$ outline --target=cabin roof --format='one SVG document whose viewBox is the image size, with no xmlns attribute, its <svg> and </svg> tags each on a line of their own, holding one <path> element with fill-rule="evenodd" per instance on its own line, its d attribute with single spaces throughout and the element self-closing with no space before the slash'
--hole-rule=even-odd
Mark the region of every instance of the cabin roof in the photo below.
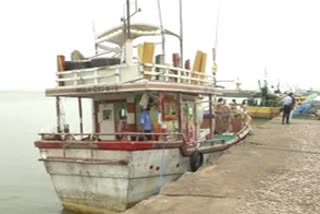
<svg viewBox="0 0 320 214">
<path fill-rule="evenodd" d="M 97 39 L 96 43 L 100 44 L 102 43 L 107 42 L 119 45 L 121 47 L 124 45 L 125 41 L 125 35 L 123 29 L 123 25 L 119 25 L 117 26 L 112 28 L 96 36 L 96 40 Z M 153 36 L 160 35 L 161 33 L 159 26 L 154 25 L 150 24 L 140 23 L 135 23 L 130 25 L 130 27 L 131 39 L 135 39 L 142 36 Z M 171 31 L 170 30 L 164 29 L 164 33 L 168 35 L 174 36 L 178 38 L 180 38 L 179 36 Z"/>
<path fill-rule="evenodd" d="M 112 84 L 105 84 L 86 86 L 69 87 L 46 89 L 46 96 L 54 96 L 77 97 L 88 97 L 88 98 L 103 94 L 125 93 L 132 92 L 157 91 L 170 92 L 179 92 L 191 94 L 205 94 L 220 95 L 222 94 L 221 89 L 217 88 L 200 85 L 184 84 L 151 82 L 145 81 L 147 82 L 139 83 Z"/>
</svg>

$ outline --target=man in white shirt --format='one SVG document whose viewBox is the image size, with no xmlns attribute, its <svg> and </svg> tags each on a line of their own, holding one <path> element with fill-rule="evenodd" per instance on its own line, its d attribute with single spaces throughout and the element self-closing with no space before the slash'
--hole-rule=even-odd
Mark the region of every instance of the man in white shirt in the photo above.
<svg viewBox="0 0 320 214">
<path fill-rule="evenodd" d="M 282 119 L 282 123 L 283 125 L 286 118 L 286 123 L 289 124 L 289 119 L 291 108 L 292 101 L 292 97 L 289 95 L 292 95 L 292 93 L 289 93 L 287 96 L 282 99 L 283 115 Z"/>
</svg>

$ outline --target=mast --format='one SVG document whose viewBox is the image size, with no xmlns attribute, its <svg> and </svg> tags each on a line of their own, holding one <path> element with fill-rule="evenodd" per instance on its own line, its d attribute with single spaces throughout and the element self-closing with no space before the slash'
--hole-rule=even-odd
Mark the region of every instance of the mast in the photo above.
<svg viewBox="0 0 320 214">
<path fill-rule="evenodd" d="M 179 0 L 179 4 L 180 20 L 180 67 L 183 68 L 183 21 L 182 6 L 182 0 Z"/>
<path fill-rule="evenodd" d="M 162 52 L 164 60 L 165 60 L 165 39 L 163 26 L 162 17 L 161 11 L 160 0 L 157 0 L 158 10 L 160 22 L 160 26 L 162 41 Z"/>
<path fill-rule="evenodd" d="M 127 39 L 130 40 L 131 38 L 130 23 L 130 0 L 126 0 L 127 14 L 127 27 L 126 25 L 127 29 Z"/>
<path fill-rule="evenodd" d="M 220 9 L 218 6 L 217 18 L 216 27 L 215 38 L 215 42 L 212 54 L 213 54 L 213 58 L 212 73 L 214 74 L 214 78 L 213 83 L 215 87 L 217 82 L 216 77 L 217 68 L 216 59 L 217 48 L 218 40 L 218 36 L 219 20 Z"/>
<path fill-rule="evenodd" d="M 125 61 L 127 64 L 131 64 L 133 59 L 133 44 L 131 38 L 131 24 L 130 20 L 131 16 L 132 16 L 141 11 L 141 10 L 137 5 L 137 0 L 135 0 L 135 6 L 136 10 L 132 13 L 134 14 L 130 14 L 130 0 L 126 0 L 126 18 L 124 18 L 122 19 L 124 23 L 124 31 L 126 35 L 124 36 L 125 44 Z"/>
</svg>

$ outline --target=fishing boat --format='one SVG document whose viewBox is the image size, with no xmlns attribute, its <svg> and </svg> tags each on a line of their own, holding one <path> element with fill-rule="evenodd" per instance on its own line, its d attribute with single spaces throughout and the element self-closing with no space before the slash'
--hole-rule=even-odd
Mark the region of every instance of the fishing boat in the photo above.
<svg viewBox="0 0 320 214">
<path fill-rule="evenodd" d="M 164 28 L 148 24 L 131 24 L 127 18 L 126 31 L 121 24 L 96 36 L 96 47 L 122 56 L 108 58 L 99 56 L 73 61 L 65 61 L 64 56 L 58 56 L 58 71 L 56 75 L 57 86 L 46 90 L 46 96 L 56 97 L 57 129 L 55 133 L 40 133 L 40 139 L 34 143 L 40 152 L 39 160 L 43 162 L 47 172 L 50 176 L 57 195 L 65 209 L 83 213 L 105 213 L 122 211 L 142 200 L 157 193 L 165 183 L 177 180 L 186 171 L 196 171 L 204 162 L 218 151 L 224 150 L 244 139 L 250 131 L 250 118 L 247 114 L 241 119 L 234 118 L 232 130 L 225 133 L 227 129 L 215 124 L 213 101 L 215 96 L 221 94 L 220 88 L 215 87 L 215 75 L 205 73 L 206 54 L 198 50 L 192 70 L 187 60 L 185 68 L 180 66 L 178 53 L 173 55 L 173 64 L 165 63 L 163 55 L 154 57 L 154 43 L 146 42 L 137 45 L 133 43 L 142 36 L 173 36 L 182 41 L 180 36 Z M 79 133 L 72 133 L 66 124 L 62 124 L 61 98 L 77 99 L 79 106 Z M 83 133 L 83 113 L 82 106 L 83 98 L 90 99 L 92 103 L 93 133 Z M 208 106 L 207 111 L 203 110 L 204 103 Z M 147 121 L 151 127 L 147 130 Z M 134 50 L 139 53 L 134 57 Z M 106 47 L 111 43 L 113 47 Z"/>
<path fill-rule="evenodd" d="M 252 118 L 257 119 L 271 119 L 274 117 L 275 117 L 279 116 L 281 112 L 280 107 L 261 106 L 260 106 L 247 106 L 247 110 Z"/>
<path fill-rule="evenodd" d="M 248 100 L 248 104 L 246 108 L 252 118 L 257 119 L 272 119 L 272 118 L 280 115 L 281 111 L 281 107 L 280 103 L 281 99 L 280 96 L 276 96 L 275 94 L 270 93 L 269 89 L 268 88 L 268 83 L 265 79 L 264 81 L 264 85 L 262 87 L 260 81 L 259 82 L 259 86 L 260 92 L 255 94 L 250 98 Z"/>
</svg>

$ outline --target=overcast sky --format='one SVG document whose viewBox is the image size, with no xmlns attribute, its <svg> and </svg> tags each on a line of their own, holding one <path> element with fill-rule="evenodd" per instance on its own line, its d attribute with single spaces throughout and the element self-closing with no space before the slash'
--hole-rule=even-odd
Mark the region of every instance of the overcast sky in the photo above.
<svg viewBox="0 0 320 214">
<path fill-rule="evenodd" d="M 212 62 L 211 50 L 215 43 L 215 37 L 217 13 L 220 9 L 217 53 L 218 79 L 229 80 L 241 79 L 243 89 L 254 89 L 258 87 L 257 80 L 264 78 L 264 71 L 266 67 L 268 79 L 276 84 L 279 80 L 281 86 L 285 86 L 320 89 L 320 12 L 320 2 L 315 0 L 189 0 L 183 0 L 183 6 L 185 59 L 190 58 L 193 62 L 197 49 L 208 53 L 208 73 Z M 93 20 L 98 33 L 120 23 L 120 19 L 123 14 L 123 0 L 57 0 L 53 1 L 33 0 L 12 0 L 0 2 L 0 22 L 1 30 L 0 43 L 1 71 L 0 90 L 17 89 L 41 90 L 55 86 L 56 55 L 62 54 L 69 58 L 71 52 L 76 49 L 81 51 L 84 55 L 89 56 L 94 55 L 94 37 L 92 29 Z M 178 0 L 161 0 L 162 11 L 164 20 L 164 27 L 179 33 L 179 17 Z M 132 22 L 144 22 L 154 24 L 159 24 L 156 0 L 138 0 L 139 6 L 143 11 L 132 18 Z M 173 45 L 175 40 L 171 38 L 169 50 L 173 52 L 179 52 L 179 44 Z"/>
</svg>

